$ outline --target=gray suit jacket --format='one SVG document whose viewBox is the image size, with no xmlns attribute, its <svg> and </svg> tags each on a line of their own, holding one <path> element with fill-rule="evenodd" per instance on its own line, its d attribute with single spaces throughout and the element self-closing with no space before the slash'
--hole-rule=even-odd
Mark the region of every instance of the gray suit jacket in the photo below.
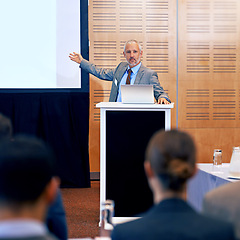
<svg viewBox="0 0 240 240">
<path fill-rule="evenodd" d="M 122 62 L 114 69 L 109 69 L 99 68 L 97 67 L 93 64 L 84 59 L 83 59 L 80 65 L 81 68 L 89 73 L 93 74 L 93 75 L 102 80 L 105 80 L 112 81 L 112 86 L 109 101 L 111 102 L 115 102 L 117 98 L 119 86 L 122 78 L 128 67 L 128 66 L 127 62 Z M 159 97 L 164 98 L 165 98 L 170 101 L 169 97 L 168 96 L 164 91 L 159 82 L 158 77 L 156 72 L 152 70 L 141 65 L 136 77 L 134 85 L 135 84 L 149 84 L 153 85 L 154 89 L 154 96 L 157 101 Z"/>
<path fill-rule="evenodd" d="M 203 213 L 207 215 L 233 223 L 235 230 L 235 232 L 237 239 L 240 239 L 240 182 L 235 182 L 237 183 L 232 183 L 226 184 L 207 193 L 204 198 L 203 205 Z"/>
</svg>

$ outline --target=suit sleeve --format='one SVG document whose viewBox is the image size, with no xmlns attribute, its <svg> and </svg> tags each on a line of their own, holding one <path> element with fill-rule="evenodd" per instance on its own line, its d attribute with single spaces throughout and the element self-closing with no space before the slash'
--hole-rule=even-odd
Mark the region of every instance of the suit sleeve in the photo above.
<svg viewBox="0 0 240 240">
<path fill-rule="evenodd" d="M 99 68 L 95 66 L 95 65 L 84 59 L 83 59 L 79 67 L 89 73 L 93 75 L 102 80 L 106 80 L 111 81 L 113 80 L 114 72 L 115 74 L 115 69 L 111 69 Z"/>
<path fill-rule="evenodd" d="M 160 98 L 164 98 L 168 100 L 170 102 L 171 102 L 169 97 L 160 84 L 157 73 L 153 71 L 150 79 L 150 84 L 152 84 L 154 89 L 154 96 L 157 101 Z"/>
<path fill-rule="evenodd" d="M 234 209 L 232 214 L 232 210 L 231 207 L 226 204 L 228 203 L 224 201 L 223 197 L 224 195 L 219 194 L 219 189 L 214 189 L 206 194 L 204 197 L 202 205 L 202 213 L 207 216 L 222 220 L 231 222 L 232 221 L 232 217 L 236 212 L 237 210 Z M 221 192 L 221 188 L 220 186 L 220 190 Z M 223 199 L 223 201 L 220 200 Z"/>
<path fill-rule="evenodd" d="M 47 225 L 49 231 L 53 234 L 59 239 L 62 240 L 66 240 L 68 239 L 68 235 L 66 218 L 65 211 L 63 205 L 61 194 L 60 190 L 58 190 L 57 195 L 55 200 L 51 205 L 48 210 L 46 221 L 46 225 Z"/>
<path fill-rule="evenodd" d="M 208 195 L 205 195 L 204 199 L 203 200 L 202 209 L 202 213 L 205 215 L 211 216 L 211 210 L 212 206 L 211 199 L 209 199 Z"/>
</svg>

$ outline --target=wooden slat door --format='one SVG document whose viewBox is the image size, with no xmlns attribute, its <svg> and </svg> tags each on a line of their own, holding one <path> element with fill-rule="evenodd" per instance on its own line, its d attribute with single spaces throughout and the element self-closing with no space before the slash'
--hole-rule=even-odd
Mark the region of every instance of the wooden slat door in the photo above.
<svg viewBox="0 0 240 240">
<path fill-rule="evenodd" d="M 224 1 L 212 0 L 199 1 L 187 0 L 181 0 L 178 5 L 179 25 L 178 46 L 179 51 L 178 68 L 178 121 L 178 126 L 192 134 L 196 141 L 198 149 L 198 162 L 212 162 L 213 148 L 221 148 L 223 151 L 223 161 L 229 163 L 232 151 L 232 146 L 240 146 L 239 111 L 239 74 L 240 70 L 239 61 L 239 42 L 240 24 L 239 20 L 240 2 L 237 0 Z"/>
<path fill-rule="evenodd" d="M 89 0 L 89 22 L 90 44 L 90 61 L 100 67 L 109 68 L 115 68 L 121 61 L 125 61 L 122 53 L 125 41 L 131 39 L 135 39 L 139 41 L 143 48 L 143 56 L 142 61 L 144 65 L 155 70 L 158 74 L 161 84 L 169 95 L 172 101 L 176 103 L 176 9 L 176 2 L 169 0 L 134 0 L 130 1 L 122 0 L 109 0 L 105 1 L 97 0 Z M 89 138 L 90 168 L 91 172 L 99 172 L 99 149 L 100 135 L 99 130 L 100 116 L 99 111 L 96 107 L 96 103 L 104 101 L 108 101 L 110 91 L 111 83 L 105 81 L 101 81 L 90 75 L 90 127 Z M 176 110 L 172 114 L 172 125 L 176 127 Z"/>
</svg>

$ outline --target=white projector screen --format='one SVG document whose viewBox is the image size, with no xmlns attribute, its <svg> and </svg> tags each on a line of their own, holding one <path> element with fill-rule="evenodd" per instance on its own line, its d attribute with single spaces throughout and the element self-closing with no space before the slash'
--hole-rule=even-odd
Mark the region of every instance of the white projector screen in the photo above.
<svg viewBox="0 0 240 240">
<path fill-rule="evenodd" d="M 1 35 L 0 46 L 0 88 L 81 88 L 80 70 L 77 64 L 69 60 L 69 52 L 80 52 L 80 0 L 8 0 L 4 1 L 0 0 L 0 31 Z"/>
</svg>

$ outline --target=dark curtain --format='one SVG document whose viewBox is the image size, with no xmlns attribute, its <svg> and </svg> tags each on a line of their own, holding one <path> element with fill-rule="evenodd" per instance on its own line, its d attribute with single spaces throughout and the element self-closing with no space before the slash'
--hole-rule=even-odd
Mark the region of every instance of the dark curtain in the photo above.
<svg viewBox="0 0 240 240">
<path fill-rule="evenodd" d="M 0 112 L 7 116 L 12 120 L 14 133 L 22 133 L 34 135 L 46 141 L 54 149 L 57 159 L 57 172 L 61 179 L 61 187 L 90 187 L 88 144 L 89 116 L 89 93 L 85 92 L 55 92 L 11 93 L 0 93 Z"/>
</svg>

